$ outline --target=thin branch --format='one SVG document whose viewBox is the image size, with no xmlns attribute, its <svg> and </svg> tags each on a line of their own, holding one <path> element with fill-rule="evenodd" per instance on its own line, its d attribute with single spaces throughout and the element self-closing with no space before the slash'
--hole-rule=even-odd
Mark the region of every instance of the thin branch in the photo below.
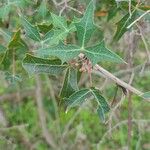
<svg viewBox="0 0 150 150">
<path fill-rule="evenodd" d="M 36 92 L 36 98 L 38 110 L 39 117 L 42 130 L 43 135 L 48 144 L 52 147 L 52 148 L 57 149 L 57 147 L 54 141 L 53 137 L 49 132 L 46 126 L 46 118 L 43 106 L 42 99 L 43 101 L 42 90 L 42 86 L 40 77 L 37 75 L 36 76 L 37 89 Z"/>
<path fill-rule="evenodd" d="M 97 150 L 101 149 L 100 148 L 100 146 L 104 141 L 104 140 L 110 132 L 123 125 L 128 123 L 128 120 L 124 120 L 118 123 L 114 126 L 105 132 L 105 133 L 102 137 L 100 141 L 98 142 L 97 146 Z M 150 123 L 150 120 L 138 119 L 132 119 L 132 123 L 138 123 L 136 124 L 142 123 L 140 124 L 146 123 Z"/>
<path fill-rule="evenodd" d="M 136 24 L 136 25 L 138 28 L 140 32 L 140 35 L 145 47 L 147 55 L 148 55 L 148 59 L 150 63 L 150 52 L 148 48 L 148 45 L 147 44 L 144 36 L 142 30 L 140 26 Z"/>
<path fill-rule="evenodd" d="M 142 18 L 147 14 L 150 13 L 150 10 L 149 10 L 144 13 L 138 18 L 130 24 L 127 28 L 128 30 L 130 28 Z"/>
<path fill-rule="evenodd" d="M 106 70 L 102 67 L 97 64 L 95 65 L 95 69 L 102 73 L 103 74 L 108 78 L 112 80 L 119 85 L 120 85 L 129 91 L 139 96 L 140 96 L 144 93 L 140 91 L 130 85 L 123 81 L 118 78 Z"/>
<path fill-rule="evenodd" d="M 17 98 L 18 94 L 18 92 L 14 92 L 16 93 L 12 93 L 3 95 L 0 96 L 0 102 L 2 102 L 6 100 L 12 100 Z M 25 90 L 19 91 L 19 92 L 21 99 L 22 99 L 29 96 L 33 96 L 35 92 L 35 90 L 33 89 L 28 89 L 30 90 Z"/>
</svg>

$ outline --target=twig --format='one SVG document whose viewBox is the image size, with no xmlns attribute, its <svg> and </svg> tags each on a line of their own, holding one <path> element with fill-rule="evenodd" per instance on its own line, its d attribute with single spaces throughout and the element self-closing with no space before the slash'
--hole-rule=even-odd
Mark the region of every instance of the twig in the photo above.
<svg viewBox="0 0 150 150">
<path fill-rule="evenodd" d="M 114 126 L 105 132 L 101 139 L 98 143 L 97 146 L 97 150 L 100 150 L 100 146 L 103 142 L 104 140 L 110 132 L 119 127 L 123 125 L 128 123 L 128 120 L 124 120 L 118 123 Z M 132 119 L 132 123 L 139 123 L 137 124 L 142 123 L 150 123 L 150 120 L 138 119 Z"/>
<path fill-rule="evenodd" d="M 55 149 L 57 149 L 57 147 L 54 141 L 53 137 L 49 132 L 46 126 L 46 119 L 44 110 L 42 100 L 43 99 L 42 92 L 42 86 L 40 77 L 37 75 L 36 76 L 36 81 L 37 85 L 36 94 L 36 98 L 38 110 L 39 117 L 42 130 L 43 135 L 45 139 L 50 146 Z"/>
<path fill-rule="evenodd" d="M 140 26 L 136 24 L 136 25 L 138 28 L 140 32 L 140 35 L 145 47 L 147 55 L 148 55 L 148 59 L 150 63 L 150 52 L 148 48 L 148 45 L 147 44 L 144 36 L 142 30 Z"/>
<path fill-rule="evenodd" d="M 61 142 L 63 141 L 62 138 L 61 132 L 60 119 L 59 115 L 57 102 L 55 96 L 54 90 L 52 86 L 51 80 L 46 74 L 46 77 L 47 81 L 50 94 L 50 96 L 52 100 L 54 107 L 55 111 L 55 115 L 57 122 L 57 123 L 56 127 L 57 125 L 57 129 L 59 133 L 59 134 L 61 141 L 60 139 L 60 144 L 64 144 Z"/>
<path fill-rule="evenodd" d="M 120 85 L 129 91 L 139 96 L 140 96 L 144 93 L 140 91 L 128 84 L 118 78 L 106 70 L 102 67 L 97 64 L 95 66 L 95 69 L 99 71 L 103 74 L 108 78 L 112 80 L 119 85 Z"/>
<path fill-rule="evenodd" d="M 68 6 L 66 7 L 80 14 L 84 14 L 82 12 L 70 6 Z"/>
<path fill-rule="evenodd" d="M 17 98 L 18 94 L 18 92 L 14 92 L 16 93 L 12 93 L 3 95 L 0 96 L 0 102 L 3 102 L 5 100 L 12 100 Z M 22 99 L 29 96 L 33 96 L 35 92 L 35 90 L 33 89 L 28 89 L 30 90 L 19 91 L 21 99 Z"/>
<path fill-rule="evenodd" d="M 82 109 L 82 107 L 79 107 L 79 108 L 73 116 L 66 125 L 64 130 L 63 135 L 62 133 L 63 139 L 67 134 L 68 132 L 70 127 L 78 115 Z"/>
<path fill-rule="evenodd" d="M 150 13 L 150 10 L 149 10 L 144 13 L 138 18 L 130 24 L 127 28 L 128 30 L 130 28 L 143 17 L 147 14 Z"/>
</svg>

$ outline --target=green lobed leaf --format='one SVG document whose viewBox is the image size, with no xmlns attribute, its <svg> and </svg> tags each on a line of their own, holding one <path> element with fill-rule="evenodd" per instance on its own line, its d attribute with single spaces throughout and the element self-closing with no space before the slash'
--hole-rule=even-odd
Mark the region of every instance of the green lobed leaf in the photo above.
<svg viewBox="0 0 150 150">
<path fill-rule="evenodd" d="M 36 74 L 44 73 L 49 74 L 55 75 L 59 74 L 65 70 L 68 66 L 69 65 L 63 64 L 62 64 L 60 60 L 56 59 L 51 60 L 49 59 L 44 59 L 32 56 L 33 55 L 27 54 L 23 61 L 23 66 L 27 72 L 31 75 L 35 73 Z"/>
<path fill-rule="evenodd" d="M 87 8 L 84 15 L 81 20 L 77 23 L 75 24 L 77 29 L 77 35 L 79 43 L 79 44 L 81 47 L 85 47 L 85 45 L 89 40 L 90 39 L 92 34 L 96 28 L 96 26 L 94 24 L 94 1 L 92 0 L 91 1 L 87 7 Z"/>
<path fill-rule="evenodd" d="M 79 56 L 78 55 L 81 53 L 85 54 L 91 61 L 93 64 L 94 65 L 99 62 L 103 61 L 118 62 L 116 63 L 124 62 L 120 57 L 113 52 L 106 48 L 104 43 L 103 41 L 97 45 L 89 47 L 85 47 L 85 43 L 89 41 L 91 34 L 95 31 L 94 18 L 93 20 L 94 14 L 94 3 L 92 0 L 89 4 L 84 16 L 83 17 L 80 21 L 74 21 L 76 26 L 79 38 L 79 41 L 82 43 L 81 46 L 69 45 L 64 45 L 60 44 L 56 46 L 46 48 L 37 50 L 36 53 L 38 56 L 43 57 L 55 56 L 61 59 L 63 61 L 61 62 L 69 61 L 74 58 Z M 68 27 L 67 26 L 66 24 L 64 25 L 62 25 L 64 20 L 63 18 L 60 19 L 59 16 L 52 14 L 53 19 L 56 26 L 56 27 L 60 27 L 64 29 L 65 30 L 60 29 L 55 31 L 56 30 L 53 30 L 47 33 L 43 39 L 44 44 L 45 43 L 48 43 L 53 45 L 54 43 L 56 44 L 62 39 L 68 35 L 66 34 L 68 34 L 64 28 Z M 74 31 L 74 27 L 73 24 L 70 24 L 70 29 Z M 59 22 L 59 18 L 61 21 L 62 22 Z"/>
<path fill-rule="evenodd" d="M 25 19 L 22 15 L 21 17 L 21 21 L 24 28 L 28 37 L 36 41 L 41 41 L 41 38 L 39 33 L 36 27 L 34 26 L 29 22 L 27 21 L 29 20 Z"/>
<path fill-rule="evenodd" d="M 66 97 L 67 98 L 76 91 L 78 90 L 77 79 L 77 70 L 71 67 L 69 68 L 68 68 L 66 73 L 62 89 L 61 88 L 60 97 L 62 98 Z"/>
<path fill-rule="evenodd" d="M 60 30 L 52 30 L 50 31 L 45 35 L 43 39 L 43 43 L 47 44 L 51 46 L 52 45 L 58 45 L 60 41 L 64 40 L 67 36 L 68 34 L 68 32 Z"/>
<path fill-rule="evenodd" d="M 52 30 L 53 26 L 54 25 L 50 24 L 43 23 L 41 24 L 37 24 L 37 26 L 40 32 L 44 33 L 45 34 Z"/>
<path fill-rule="evenodd" d="M 73 93 L 67 100 L 66 102 L 68 107 L 67 108 L 66 112 L 71 108 L 82 104 L 86 99 L 93 95 L 96 100 L 98 104 L 98 107 L 97 112 L 99 116 L 103 123 L 104 121 L 105 123 L 105 113 L 109 112 L 110 108 L 106 100 L 101 94 L 99 90 L 95 88 L 90 88 L 92 89 L 82 89 L 78 91 Z"/>
</svg>

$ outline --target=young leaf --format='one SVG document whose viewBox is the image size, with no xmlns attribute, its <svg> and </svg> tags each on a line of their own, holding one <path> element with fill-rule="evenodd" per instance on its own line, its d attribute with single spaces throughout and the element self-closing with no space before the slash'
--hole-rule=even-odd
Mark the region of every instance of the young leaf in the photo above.
<svg viewBox="0 0 150 150">
<path fill-rule="evenodd" d="M 63 65 L 60 60 L 56 59 L 51 60 L 49 59 L 44 59 L 32 56 L 33 55 L 27 54 L 23 61 L 23 66 L 28 73 L 32 75 L 32 74 L 37 73 L 37 74 L 44 73 L 55 75 L 59 74 L 65 70 L 68 66 L 68 65 L 63 64 L 65 65 Z"/>
<path fill-rule="evenodd" d="M 115 34 L 114 39 L 116 41 L 118 41 L 128 29 L 127 28 L 128 25 L 132 23 L 135 19 L 137 15 L 137 11 L 135 10 L 132 14 L 132 15 L 130 19 L 130 14 L 129 13 L 124 16 L 117 24 L 117 30 Z"/>
<path fill-rule="evenodd" d="M 92 0 L 91 1 L 87 7 L 87 8 L 83 17 L 79 22 L 75 24 L 77 29 L 77 35 L 79 43 L 80 46 L 84 48 L 86 43 L 88 42 L 92 34 L 96 28 L 96 26 L 94 24 L 94 1 Z"/>
<path fill-rule="evenodd" d="M 98 106 L 97 112 L 99 117 L 104 124 L 105 121 L 105 115 L 104 111 L 101 106 Z"/>
<path fill-rule="evenodd" d="M 38 56 L 43 57 L 55 56 L 61 59 L 62 61 L 63 62 L 68 61 L 76 57 L 80 54 L 80 48 L 77 46 L 73 45 L 69 45 L 59 44 L 59 45 L 43 49 L 40 49 L 35 52 Z"/>
<path fill-rule="evenodd" d="M 102 108 L 104 113 L 108 112 L 110 109 L 110 108 L 105 98 L 103 97 L 98 89 L 92 88 L 91 91 L 93 95 L 98 103 L 99 107 L 100 105 L 101 107 Z"/>
<path fill-rule="evenodd" d="M 64 81 L 63 86 L 60 93 L 60 97 L 64 98 L 65 96 L 67 98 L 76 91 L 78 90 L 77 79 L 77 70 L 73 68 L 68 68 L 66 73 Z"/>
<path fill-rule="evenodd" d="M 66 101 L 68 108 L 67 106 L 67 110 L 68 110 L 73 107 L 77 106 L 84 102 L 87 98 L 90 98 L 88 97 L 92 94 L 91 93 L 90 89 L 82 89 L 72 94 L 67 100 L 67 103 Z"/>
<path fill-rule="evenodd" d="M 36 27 L 34 26 L 29 22 L 22 16 L 21 17 L 22 24 L 26 32 L 28 37 L 36 41 L 41 41 L 40 35 Z"/>
</svg>

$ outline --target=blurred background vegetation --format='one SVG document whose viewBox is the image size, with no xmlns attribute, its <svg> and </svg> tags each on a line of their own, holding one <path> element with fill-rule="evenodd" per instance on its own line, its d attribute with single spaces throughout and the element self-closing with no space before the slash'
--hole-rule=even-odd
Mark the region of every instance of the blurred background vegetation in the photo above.
<svg viewBox="0 0 150 150">
<path fill-rule="evenodd" d="M 92 75 L 93 84 L 100 89 L 108 100 L 109 104 L 112 104 L 112 111 L 107 114 L 107 119 L 106 123 L 102 123 L 97 114 L 94 102 L 89 100 L 80 107 L 72 109 L 67 113 L 65 113 L 65 109 L 58 95 L 62 85 L 63 79 L 63 74 L 60 76 L 52 76 L 42 75 L 39 77 L 29 77 L 27 73 L 20 67 L 16 67 L 17 71 L 23 73 L 22 78 L 19 77 L 15 80 L 14 80 L 9 72 L 0 71 L 0 150 L 49 150 L 53 149 L 72 150 L 124 150 L 128 149 L 135 150 L 150 150 L 150 103 L 133 94 L 131 95 L 132 105 L 130 110 L 129 108 L 128 99 L 122 92 L 120 87 L 117 92 L 117 86 L 108 79 L 104 77 L 95 70 Z M 111 0 L 101 1 L 97 0 L 96 3 L 95 18 L 96 24 L 100 26 L 100 31 L 96 32 L 91 40 L 91 44 L 97 40 L 105 39 L 107 46 L 121 56 L 128 64 L 114 64 L 105 62 L 101 64 L 102 66 L 122 80 L 129 82 L 135 87 L 143 91 L 150 91 L 150 57 L 147 51 L 150 47 L 150 26 L 149 21 L 142 19 L 138 22 L 139 28 L 135 27 L 125 33 L 121 39 L 116 42 L 112 42 L 116 29 L 116 23 L 127 13 L 123 11 L 115 14 L 112 19 L 108 21 L 108 16 L 113 15 L 111 10 L 113 5 L 118 5 L 125 2 L 120 2 Z M 68 6 L 64 9 L 64 1 L 43 0 L 0 0 L 0 60 L 2 60 L 3 54 L 3 46 L 7 47 L 11 34 L 16 31 L 16 29 L 20 27 L 22 28 L 21 32 L 24 32 L 19 19 L 18 13 L 22 12 L 32 24 L 36 25 L 42 32 L 46 32 L 52 28 L 51 22 L 50 11 L 57 14 L 61 13 L 68 18 L 68 21 L 75 16 L 78 17 L 82 15 L 77 11 L 84 12 L 89 0 L 68 0 Z M 90 85 L 87 73 L 83 73 L 79 85 L 81 87 L 87 87 Z M 132 123 L 131 138 L 128 134 L 129 131 L 128 118 L 132 116 Z M 150 0 L 141 1 L 141 5 L 145 7 L 145 9 L 150 8 Z M 26 38 L 25 41 L 29 47 L 29 49 L 32 49 L 33 42 Z M 19 66 L 21 62 L 17 60 L 16 64 Z M 72 40 L 69 36 L 68 41 Z M 40 98 L 42 98 L 42 105 L 40 99 Z M 129 5 L 126 2 L 124 5 Z"/>
</svg>

